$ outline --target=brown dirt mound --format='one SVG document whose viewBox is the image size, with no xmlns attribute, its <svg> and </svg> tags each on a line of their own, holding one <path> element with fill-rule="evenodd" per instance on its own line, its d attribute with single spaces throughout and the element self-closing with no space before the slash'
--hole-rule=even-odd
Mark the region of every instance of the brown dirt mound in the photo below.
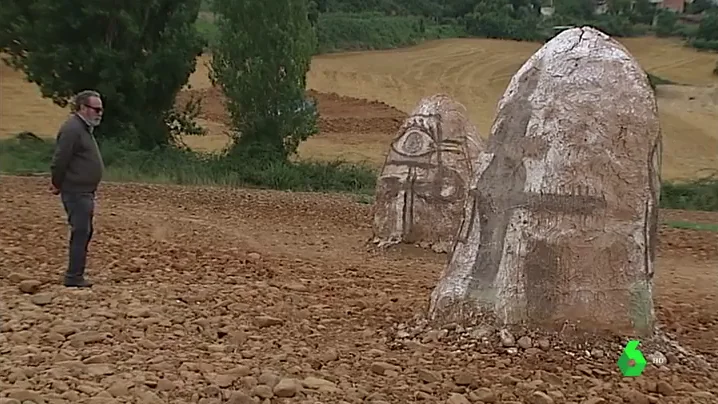
<svg viewBox="0 0 718 404">
<path fill-rule="evenodd" d="M 407 114 L 385 103 L 341 96 L 333 93 L 322 93 L 310 90 L 306 94 L 315 99 L 320 113 L 319 128 L 321 133 L 352 133 L 356 134 L 375 133 L 382 133 L 393 134 L 399 127 Z M 177 98 L 177 103 L 182 105 L 192 96 L 202 98 L 202 109 L 201 118 L 226 125 L 230 124 L 230 118 L 224 106 L 224 96 L 220 89 L 214 87 L 203 89 L 182 91 Z"/>
</svg>

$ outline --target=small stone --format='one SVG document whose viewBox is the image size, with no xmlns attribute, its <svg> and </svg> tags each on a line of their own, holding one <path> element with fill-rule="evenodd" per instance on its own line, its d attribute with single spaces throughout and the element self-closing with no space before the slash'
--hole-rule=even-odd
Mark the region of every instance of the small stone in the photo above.
<svg viewBox="0 0 718 404">
<path fill-rule="evenodd" d="M 217 386 L 221 388 L 227 388 L 231 386 L 238 377 L 237 375 L 229 374 L 218 374 L 220 375 L 215 375 L 210 378 L 210 381 Z"/>
<path fill-rule="evenodd" d="M 44 306 L 50 304 L 53 300 L 54 297 L 52 293 L 40 293 L 33 295 L 30 300 L 34 304 L 40 306 Z"/>
<path fill-rule="evenodd" d="M 25 275 L 20 273 L 12 273 L 7 276 L 7 279 L 12 283 L 18 283 L 29 278 Z"/>
<path fill-rule="evenodd" d="M 462 371 L 455 375 L 454 382 L 459 386 L 467 386 L 471 385 L 474 381 L 474 377 L 471 373 L 464 371 Z"/>
<path fill-rule="evenodd" d="M 250 375 L 252 373 L 250 368 L 247 366 L 243 365 L 239 365 L 227 372 L 229 374 L 236 375 L 234 376 L 242 377 Z"/>
<path fill-rule="evenodd" d="M 624 401 L 630 404 L 650 404 L 650 401 L 647 395 L 636 390 L 629 389 L 622 392 L 622 397 Z"/>
<path fill-rule="evenodd" d="M 262 258 L 261 254 L 260 254 L 256 252 L 252 252 L 248 254 L 247 255 L 247 260 L 250 262 L 257 262 L 261 260 Z"/>
<path fill-rule="evenodd" d="M 114 397 L 125 397 L 130 395 L 129 389 L 133 387 L 134 383 L 129 381 L 122 380 L 118 380 L 106 390 Z"/>
<path fill-rule="evenodd" d="M 259 384 L 264 384 L 269 386 L 273 388 L 278 384 L 280 380 L 279 376 L 278 376 L 273 373 L 269 372 L 265 372 L 260 375 L 258 379 Z"/>
<path fill-rule="evenodd" d="M 281 379 L 273 389 L 274 395 L 285 398 L 292 397 L 299 391 L 299 385 L 296 380 L 292 379 L 284 378 L 286 379 Z"/>
<path fill-rule="evenodd" d="M 471 330 L 469 334 L 471 338 L 478 339 L 482 339 L 488 337 L 492 334 L 494 330 L 491 328 L 487 326 L 480 326 L 476 328 L 472 330 Z"/>
<path fill-rule="evenodd" d="M 87 373 L 92 376 L 102 376 L 113 375 L 114 371 L 111 365 L 107 364 L 89 364 L 86 368 Z"/>
<path fill-rule="evenodd" d="M 527 349 L 532 347 L 532 340 L 530 337 L 526 336 L 521 336 L 523 337 L 519 338 L 518 343 L 519 347 L 523 349 Z"/>
<path fill-rule="evenodd" d="M 28 402 L 39 404 L 44 404 L 45 402 L 44 398 L 38 393 L 33 391 L 21 389 L 13 389 L 4 392 L 8 398 L 13 399 L 19 400 L 21 402 L 30 401 Z"/>
<path fill-rule="evenodd" d="M 329 348 L 320 354 L 320 361 L 325 363 L 328 362 L 332 362 L 338 360 L 339 356 L 339 354 L 337 350 L 333 348 Z"/>
<path fill-rule="evenodd" d="M 452 393 L 450 397 L 447 401 L 447 404 L 471 404 L 471 403 L 464 395 L 456 393 Z"/>
<path fill-rule="evenodd" d="M 604 351 L 600 349 L 592 349 L 590 353 L 591 356 L 595 358 L 603 358 L 605 355 Z"/>
<path fill-rule="evenodd" d="M 230 396 L 226 404 L 258 404 L 257 400 L 251 397 L 245 393 L 240 391 L 235 391 L 230 394 Z"/>
<path fill-rule="evenodd" d="M 489 404 L 497 402 L 497 398 L 494 392 L 490 388 L 481 387 L 470 393 L 471 400 Z"/>
<path fill-rule="evenodd" d="M 515 346 L 516 341 L 512 334 L 507 330 L 506 329 L 502 329 L 499 333 L 500 338 L 501 342 L 504 347 L 511 347 Z"/>
<path fill-rule="evenodd" d="M 258 327 L 262 328 L 274 326 L 279 325 L 281 325 L 285 322 L 281 319 L 269 316 L 258 316 L 255 320 L 256 323 Z"/>
<path fill-rule="evenodd" d="M 419 369 L 417 373 L 418 378 L 422 381 L 426 383 L 433 383 L 438 382 L 442 379 L 439 375 L 434 372 L 427 370 L 423 369 Z"/>
<path fill-rule="evenodd" d="M 311 376 L 304 379 L 302 383 L 306 388 L 315 389 L 327 388 L 331 390 L 332 389 L 337 389 L 336 384 L 330 381 L 323 379 Z"/>
<path fill-rule="evenodd" d="M 421 391 L 416 391 L 414 394 L 414 398 L 417 400 L 427 400 L 425 401 L 433 400 L 433 397 L 429 394 L 425 392 Z"/>
<path fill-rule="evenodd" d="M 258 379 L 252 376 L 243 376 L 240 381 L 241 385 L 250 390 L 257 386 L 259 384 Z M 272 387 L 271 385 L 270 388 Z"/>
<path fill-rule="evenodd" d="M 607 402 L 604 398 L 598 397 L 592 397 L 583 401 L 581 404 L 606 404 Z"/>
<path fill-rule="evenodd" d="M 33 294 L 38 292 L 40 288 L 41 284 L 42 283 L 36 280 L 28 279 L 30 280 L 24 280 L 19 283 L 18 287 L 21 292 L 29 294 Z"/>
<path fill-rule="evenodd" d="M 656 387 L 656 391 L 661 394 L 665 396 L 675 395 L 675 390 L 672 386 L 672 385 L 667 382 L 663 380 L 657 382 Z"/>
<path fill-rule="evenodd" d="M 538 345 L 540 349 L 544 351 L 548 351 L 550 348 L 550 342 L 549 340 L 545 338 L 542 338 L 538 340 Z"/>
<path fill-rule="evenodd" d="M 174 383 L 167 379 L 162 378 L 158 380 L 157 385 L 157 389 L 161 391 L 169 391 L 174 390 L 176 386 L 175 387 Z"/>
<path fill-rule="evenodd" d="M 263 399 L 269 399 L 273 397 L 274 395 L 272 388 L 266 385 L 257 385 L 257 386 L 253 388 L 251 393 L 254 397 L 255 396 L 259 397 Z"/>
<path fill-rule="evenodd" d="M 389 364 L 385 362 L 373 362 L 370 366 L 370 370 L 374 373 L 380 375 L 385 375 L 389 372 L 393 372 L 400 373 L 401 369 L 399 367 Z"/>
<path fill-rule="evenodd" d="M 529 398 L 529 403 L 532 404 L 554 404 L 554 400 L 549 396 L 547 394 L 540 391 L 535 391 Z"/>
<path fill-rule="evenodd" d="M 541 371 L 540 376 L 541 380 L 552 385 L 557 386 L 561 386 L 563 383 L 560 377 L 550 372 L 545 371 Z"/>
</svg>

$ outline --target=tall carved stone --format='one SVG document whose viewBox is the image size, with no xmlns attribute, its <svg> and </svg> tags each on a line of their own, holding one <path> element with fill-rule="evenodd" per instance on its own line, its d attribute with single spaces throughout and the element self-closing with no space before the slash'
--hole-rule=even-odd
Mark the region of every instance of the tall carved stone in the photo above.
<svg viewBox="0 0 718 404">
<path fill-rule="evenodd" d="M 478 159 L 459 235 L 444 272 L 431 297 L 430 318 L 457 321 L 488 314 L 503 324 L 519 324 L 551 329 L 567 327 L 575 330 L 649 334 L 655 321 L 652 294 L 660 187 L 661 137 L 656 100 L 645 71 L 621 44 L 591 27 L 568 29 L 549 41 L 530 58 L 513 77 L 499 104 L 486 151 Z"/>
<path fill-rule="evenodd" d="M 377 183 L 373 228 L 374 232 L 373 242 L 382 247 L 403 242 L 419 244 L 431 248 L 437 252 L 446 252 L 450 248 L 460 223 L 470 175 L 474 161 L 483 147 L 483 142 L 474 126 L 468 119 L 465 107 L 443 93 L 423 98 L 399 130 L 398 135 L 393 141 Z"/>
</svg>

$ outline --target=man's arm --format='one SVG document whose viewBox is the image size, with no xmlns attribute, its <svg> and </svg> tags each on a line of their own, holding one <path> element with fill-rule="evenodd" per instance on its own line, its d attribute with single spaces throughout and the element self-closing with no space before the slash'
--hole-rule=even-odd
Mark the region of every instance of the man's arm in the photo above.
<svg viewBox="0 0 718 404">
<path fill-rule="evenodd" d="M 50 168 L 51 169 L 52 183 L 55 188 L 59 190 L 60 189 L 64 179 L 67 167 L 72 157 L 77 137 L 77 132 L 63 127 L 58 133 L 53 157 Z"/>
</svg>

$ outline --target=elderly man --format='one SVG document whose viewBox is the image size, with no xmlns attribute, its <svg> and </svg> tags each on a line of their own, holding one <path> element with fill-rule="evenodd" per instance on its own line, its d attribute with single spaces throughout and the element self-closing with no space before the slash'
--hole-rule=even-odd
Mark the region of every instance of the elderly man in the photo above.
<svg viewBox="0 0 718 404">
<path fill-rule="evenodd" d="M 51 165 L 52 184 L 51 188 L 54 194 L 59 194 L 66 212 L 71 230 L 69 246 L 69 261 L 64 280 L 64 286 L 85 288 L 93 286 L 84 276 L 88 246 L 93 234 L 93 221 L 95 192 L 102 178 L 104 165 L 93 131 L 100 123 L 103 115 L 103 104 L 99 92 L 86 89 L 75 96 L 73 104 L 73 113 L 60 128 L 57 136 L 54 154 Z"/>
</svg>

